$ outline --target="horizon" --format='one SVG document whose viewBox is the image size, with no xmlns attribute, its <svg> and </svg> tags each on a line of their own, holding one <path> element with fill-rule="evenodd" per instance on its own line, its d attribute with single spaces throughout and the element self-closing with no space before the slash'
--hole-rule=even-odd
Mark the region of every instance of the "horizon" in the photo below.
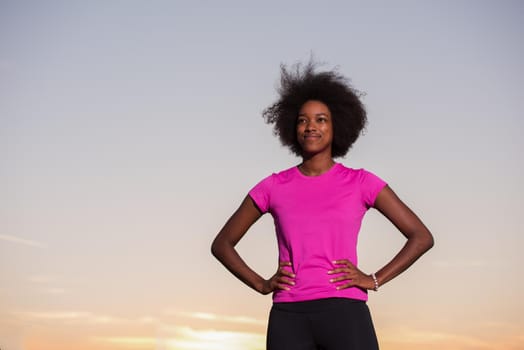
<svg viewBox="0 0 524 350">
<path fill-rule="evenodd" d="M 446 349 L 451 350 L 496 349 L 518 350 L 524 348 L 524 282 L 519 278 L 524 237 L 519 217 L 524 191 L 523 137 L 524 82 L 524 4 L 518 1 L 400 2 L 276 2 L 249 4 L 237 1 L 220 2 L 158 1 L 0 2 L 0 156 L 0 350 L 115 350 L 264 349 L 266 323 L 272 297 L 259 295 L 241 283 L 211 256 L 210 245 L 218 231 L 256 183 L 270 174 L 295 165 L 300 161 L 281 145 L 260 113 L 275 100 L 281 64 L 304 62 L 312 55 L 327 69 L 337 68 L 363 95 L 370 123 L 341 163 L 349 167 L 365 168 L 381 177 L 419 215 L 435 237 L 435 247 L 400 276 L 370 294 L 369 304 L 382 350 Z M 359 236 L 359 268 L 369 272 L 378 270 L 402 247 L 404 237 L 375 210 L 367 211 Z M 238 250 L 252 268 L 268 279 L 277 267 L 277 248 L 272 218 L 265 214 L 239 243 Z"/>
</svg>

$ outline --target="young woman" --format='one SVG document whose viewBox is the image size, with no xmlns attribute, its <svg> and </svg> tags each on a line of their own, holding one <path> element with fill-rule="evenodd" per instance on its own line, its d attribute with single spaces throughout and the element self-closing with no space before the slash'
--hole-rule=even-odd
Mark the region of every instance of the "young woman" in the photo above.
<svg viewBox="0 0 524 350">
<path fill-rule="evenodd" d="M 267 350 L 378 350 L 378 344 L 367 303 L 367 290 L 375 290 L 404 271 L 433 245 L 433 238 L 430 232 L 416 215 L 402 202 L 384 181 L 369 171 L 349 168 L 333 160 L 345 155 L 359 136 L 367 121 L 366 113 L 357 93 L 343 76 L 335 71 L 316 72 L 314 63 L 310 62 L 303 67 L 298 65 L 290 69 L 282 66 L 279 99 L 262 113 L 267 123 L 272 124 L 281 142 L 303 160 L 299 165 L 269 176 L 252 188 L 241 204 L 217 235 L 212 245 L 212 254 L 233 274 L 250 287 L 263 294 L 273 293 L 273 305 L 270 313 L 267 337 Z M 358 269 L 357 252 L 357 237 L 364 214 L 372 206 L 394 224 L 407 239 L 405 245 L 389 262 L 376 272 L 369 274 Z M 277 272 L 267 280 L 248 267 L 234 247 L 255 221 L 268 211 L 274 218 L 279 251 L 279 266 Z"/>
</svg>

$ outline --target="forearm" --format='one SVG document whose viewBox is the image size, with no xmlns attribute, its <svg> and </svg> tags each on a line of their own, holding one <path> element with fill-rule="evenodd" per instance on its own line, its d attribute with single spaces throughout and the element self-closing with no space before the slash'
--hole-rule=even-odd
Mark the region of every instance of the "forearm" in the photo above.
<svg viewBox="0 0 524 350">
<path fill-rule="evenodd" d="M 269 293 L 266 280 L 259 275 L 248 266 L 236 251 L 235 246 L 251 226 L 262 214 L 248 195 L 244 200 L 238 209 L 229 219 L 214 240 L 211 247 L 211 252 L 230 272 L 247 285 L 253 289 L 263 294 Z"/>
<path fill-rule="evenodd" d="M 235 276 L 248 286 L 258 292 L 263 294 L 267 294 L 264 289 L 266 280 L 249 267 L 240 256 L 232 244 L 228 242 L 224 242 L 215 240 L 212 245 L 211 250 L 212 254 Z"/>
<path fill-rule="evenodd" d="M 409 238 L 397 255 L 388 263 L 378 271 L 375 274 L 378 281 L 379 285 L 383 285 L 400 274 L 408 268 L 426 252 L 433 246 L 433 239 L 428 230 L 422 234 Z"/>
<path fill-rule="evenodd" d="M 394 225 L 407 239 L 406 243 L 395 257 L 381 269 L 375 273 L 379 285 L 383 285 L 400 274 L 410 266 L 428 250 L 432 247 L 434 243 L 432 234 L 419 218 L 404 204 L 387 185 L 378 195 L 375 201 L 375 207 L 386 217 L 391 221 Z"/>
</svg>

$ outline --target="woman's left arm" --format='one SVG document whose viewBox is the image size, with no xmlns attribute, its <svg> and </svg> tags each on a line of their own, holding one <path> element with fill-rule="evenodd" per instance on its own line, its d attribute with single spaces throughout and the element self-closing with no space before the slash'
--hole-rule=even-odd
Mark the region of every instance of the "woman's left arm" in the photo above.
<svg viewBox="0 0 524 350">
<path fill-rule="evenodd" d="M 433 237 L 428 229 L 412 210 L 400 200 L 390 187 L 386 185 L 380 192 L 375 200 L 374 207 L 378 210 L 407 238 L 407 242 L 393 259 L 378 271 L 375 274 L 379 287 L 397 276 L 411 266 L 414 262 L 434 245 Z M 330 274 L 342 273 L 343 275 L 333 279 L 332 282 L 338 282 L 344 280 L 349 280 L 349 282 L 337 288 L 342 289 L 355 286 L 366 289 L 375 289 L 375 282 L 371 276 L 365 274 L 347 260 L 346 259 L 333 262 L 337 265 L 344 265 L 329 271 Z"/>
<path fill-rule="evenodd" d="M 410 266 L 434 245 L 434 240 L 432 235 L 428 229 L 412 210 L 402 202 L 389 186 L 385 186 L 378 195 L 375 201 L 374 207 L 382 213 L 407 239 L 406 243 L 395 257 L 375 274 L 379 285 L 384 284 L 400 274 Z"/>
</svg>

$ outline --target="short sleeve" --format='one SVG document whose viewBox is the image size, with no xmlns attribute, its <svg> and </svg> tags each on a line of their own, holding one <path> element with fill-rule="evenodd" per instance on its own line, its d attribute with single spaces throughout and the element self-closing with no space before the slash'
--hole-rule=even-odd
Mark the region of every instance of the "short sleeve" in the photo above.
<svg viewBox="0 0 524 350">
<path fill-rule="evenodd" d="M 270 194 L 272 186 L 274 179 L 273 175 L 271 175 L 262 180 L 251 189 L 248 194 L 255 203 L 258 208 L 264 213 L 268 212 L 270 203 Z"/>
<path fill-rule="evenodd" d="M 367 208 L 373 207 L 376 199 L 379 193 L 387 184 L 386 182 L 376 175 L 366 170 L 362 169 L 361 172 L 361 187 L 362 199 L 365 204 Z"/>
</svg>

